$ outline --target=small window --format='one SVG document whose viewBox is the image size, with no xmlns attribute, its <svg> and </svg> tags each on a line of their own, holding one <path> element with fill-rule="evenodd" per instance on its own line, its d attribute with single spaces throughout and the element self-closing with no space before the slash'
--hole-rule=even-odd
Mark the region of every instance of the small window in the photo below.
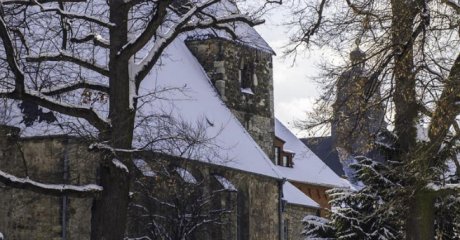
<svg viewBox="0 0 460 240">
<path fill-rule="evenodd" d="M 250 89 L 253 87 L 254 83 L 254 63 L 245 61 L 245 59 L 242 59 L 240 63 L 239 75 L 240 79 L 241 89 Z"/>
<path fill-rule="evenodd" d="M 289 167 L 288 156 L 283 156 L 282 161 L 282 166 L 287 167 Z"/>
<path fill-rule="evenodd" d="M 275 165 L 280 165 L 280 149 L 279 147 L 275 147 Z"/>
</svg>

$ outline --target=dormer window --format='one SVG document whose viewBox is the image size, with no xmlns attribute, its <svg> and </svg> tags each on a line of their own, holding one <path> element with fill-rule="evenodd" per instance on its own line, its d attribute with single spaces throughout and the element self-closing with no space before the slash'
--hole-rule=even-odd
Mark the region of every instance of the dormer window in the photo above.
<svg viewBox="0 0 460 240">
<path fill-rule="evenodd" d="M 275 165 L 286 167 L 293 167 L 293 158 L 295 154 L 295 153 L 284 148 L 285 141 L 277 137 L 275 137 L 275 145 L 274 147 L 275 157 L 274 161 Z"/>
</svg>

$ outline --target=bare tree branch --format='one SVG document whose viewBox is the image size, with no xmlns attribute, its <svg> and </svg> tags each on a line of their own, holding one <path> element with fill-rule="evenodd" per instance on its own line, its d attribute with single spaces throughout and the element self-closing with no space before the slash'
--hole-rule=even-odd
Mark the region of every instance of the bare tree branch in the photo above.
<svg viewBox="0 0 460 240">
<path fill-rule="evenodd" d="M 89 89 L 98 91 L 103 92 L 108 94 L 109 92 L 109 88 L 107 85 L 96 83 L 98 82 L 92 82 L 83 80 L 75 83 L 65 84 L 58 86 L 46 91 L 41 91 L 42 94 L 50 96 L 55 95 L 57 95 L 83 88 L 85 89 Z"/>
<path fill-rule="evenodd" d="M 58 62 L 62 61 L 69 62 L 73 63 L 85 68 L 92 70 L 105 76 L 109 76 L 109 70 L 103 66 L 98 65 L 94 63 L 87 61 L 71 55 L 65 52 L 61 52 L 58 54 L 42 54 L 38 56 L 30 56 L 26 57 L 26 61 L 31 62 L 43 62 L 47 61 L 54 62 Z"/>
<path fill-rule="evenodd" d="M 19 178 L 13 175 L 7 173 L 0 170 L 0 182 L 10 187 L 32 191 L 41 194 L 56 196 L 69 196 L 81 198 L 91 197 L 95 197 L 103 191 L 103 187 L 93 184 L 79 186 L 75 185 L 57 184 L 47 184 L 34 181 L 28 178 Z"/>
</svg>

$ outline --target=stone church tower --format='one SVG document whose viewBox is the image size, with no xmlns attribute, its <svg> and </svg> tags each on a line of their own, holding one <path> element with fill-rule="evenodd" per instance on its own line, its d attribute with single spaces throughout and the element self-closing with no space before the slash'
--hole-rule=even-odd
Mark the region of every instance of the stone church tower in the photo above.
<svg viewBox="0 0 460 240">
<path fill-rule="evenodd" d="M 333 120 L 331 128 L 331 134 L 338 152 L 340 161 L 344 167 L 345 174 L 352 180 L 348 171 L 347 174 L 347 166 L 354 161 L 350 156 L 364 155 L 368 157 L 375 148 L 375 139 L 377 135 L 381 130 L 387 128 L 384 119 L 385 112 L 382 105 L 382 101 L 378 79 L 371 79 L 365 69 L 366 54 L 358 47 L 350 53 L 351 69 L 343 73 L 337 81 L 336 90 L 336 100 L 333 106 Z"/>
<path fill-rule="evenodd" d="M 221 98 L 232 112 L 238 119 L 268 156 L 272 159 L 274 158 L 274 113 L 272 59 L 273 52 L 255 47 L 246 45 L 235 41 L 213 37 L 195 40 L 191 39 L 186 41 L 188 47 L 201 64 L 217 90 Z"/>
</svg>

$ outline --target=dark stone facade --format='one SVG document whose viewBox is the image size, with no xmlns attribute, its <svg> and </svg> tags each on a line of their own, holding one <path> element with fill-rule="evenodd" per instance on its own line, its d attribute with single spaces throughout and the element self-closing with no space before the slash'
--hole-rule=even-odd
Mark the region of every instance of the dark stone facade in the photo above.
<svg viewBox="0 0 460 240">
<path fill-rule="evenodd" d="M 290 240 L 303 240 L 306 238 L 301 235 L 304 228 L 302 221 L 303 218 L 308 215 L 318 215 L 317 210 L 300 205 L 288 204 L 285 208 L 285 216 L 283 225 L 287 227 L 285 231 L 285 239 Z"/>
<path fill-rule="evenodd" d="M 227 214 L 221 216 L 226 219 L 226 224 L 220 225 L 211 225 L 201 229 L 197 232 L 196 239 L 237 239 L 278 240 L 280 235 L 280 218 L 279 211 L 280 203 L 279 180 L 246 172 L 215 165 L 188 160 L 173 160 L 152 156 L 144 158 L 153 169 L 178 166 L 188 169 L 198 181 L 205 182 L 200 191 L 209 192 L 221 187 L 212 176 L 217 175 L 223 176 L 236 186 L 237 191 L 225 191 L 213 200 L 217 207 L 228 207 L 231 211 Z M 12 189 L 0 184 L 0 230 L 8 240 L 39 239 L 71 239 L 80 240 L 89 239 L 92 199 L 84 199 L 44 196 L 33 192 L 19 189 Z M 31 179 L 42 182 L 53 183 L 87 184 L 96 182 L 96 171 L 99 157 L 94 153 L 88 151 L 88 146 L 77 139 L 65 137 L 53 137 L 20 139 L 13 137 L 2 138 L 1 147 L 0 170 L 22 177 L 28 175 Z M 162 192 L 170 190 L 175 186 L 160 184 L 154 180 L 150 191 L 160 197 Z M 147 184 L 147 179 L 137 172 L 133 182 L 133 203 L 137 199 L 140 192 L 136 191 L 135 181 L 142 181 Z M 131 217 L 130 230 L 135 222 Z"/>
<path fill-rule="evenodd" d="M 89 239 L 90 225 L 90 212 L 92 200 L 62 197 L 43 196 L 37 193 L 19 189 L 12 189 L 0 184 L 0 230 L 8 240 L 39 239 Z M 10 135 L 9 140 L 0 142 L 0 170 L 13 174 L 19 177 L 28 177 L 33 180 L 46 183 L 51 183 L 87 184 L 95 182 L 97 157 L 94 153 L 89 153 L 86 146 L 81 144 L 77 139 L 60 137 L 17 139 Z"/>
<path fill-rule="evenodd" d="M 274 115 L 273 84 L 272 53 L 266 52 L 226 40 L 214 38 L 205 40 L 190 40 L 186 42 L 188 47 L 201 64 L 227 106 L 238 119 L 268 156 L 273 160 L 274 152 L 273 148 L 274 134 Z"/>
</svg>

